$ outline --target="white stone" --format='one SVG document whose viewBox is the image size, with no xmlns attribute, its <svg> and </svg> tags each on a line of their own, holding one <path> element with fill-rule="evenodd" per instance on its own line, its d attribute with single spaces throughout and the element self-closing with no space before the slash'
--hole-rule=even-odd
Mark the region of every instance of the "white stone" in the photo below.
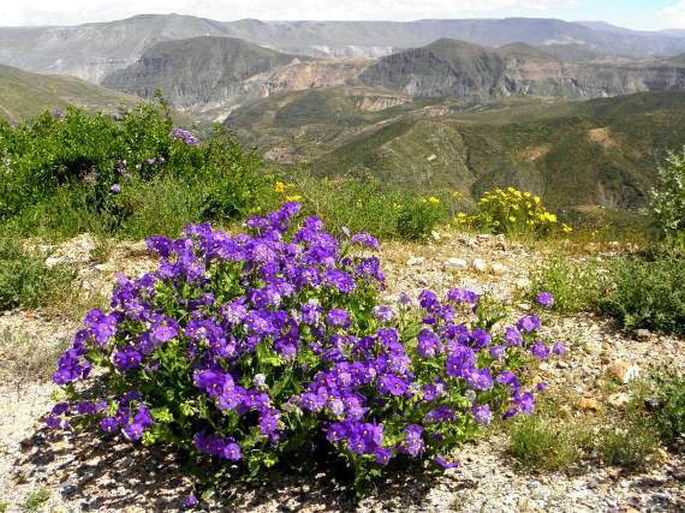
<svg viewBox="0 0 685 513">
<path fill-rule="evenodd" d="M 507 271 L 507 267 L 499 262 L 494 262 L 491 266 L 492 271 L 496 274 L 503 274 Z"/>
<path fill-rule="evenodd" d="M 468 266 L 468 262 L 461 258 L 453 257 L 449 258 L 443 262 L 443 267 L 446 269 L 465 268 Z"/>
<path fill-rule="evenodd" d="M 472 267 L 476 270 L 480 272 L 485 272 L 487 269 L 487 265 L 483 259 L 477 258 L 472 261 Z"/>
<path fill-rule="evenodd" d="M 409 266 L 417 266 L 422 265 L 426 262 L 424 257 L 410 257 L 407 261 L 406 265 Z"/>
</svg>

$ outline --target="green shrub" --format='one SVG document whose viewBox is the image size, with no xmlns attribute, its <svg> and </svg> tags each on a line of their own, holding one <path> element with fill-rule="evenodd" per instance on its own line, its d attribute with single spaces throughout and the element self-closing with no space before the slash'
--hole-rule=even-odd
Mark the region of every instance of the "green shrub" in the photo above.
<svg viewBox="0 0 685 513">
<path fill-rule="evenodd" d="M 38 490 L 29 494 L 25 500 L 24 509 L 25 511 L 32 512 L 38 511 L 41 506 L 50 498 L 51 494 L 49 490 L 45 488 L 42 488 Z"/>
<path fill-rule="evenodd" d="M 13 128 L 6 124 L 0 126 L 0 163 L 3 179 L 0 183 L 0 219 L 23 233 L 66 236 L 86 231 L 102 234 L 141 236 L 153 233 L 176 234 L 184 224 L 211 219 L 221 222 L 242 219 L 261 208 L 269 208 L 271 182 L 260 169 L 262 163 L 254 154 L 245 154 L 233 135 L 218 127 L 202 143 L 186 130 L 174 129 L 166 104 L 161 100 L 154 104 L 144 104 L 117 122 L 103 115 L 90 115 L 76 108 L 69 108 L 63 118 L 55 118 L 46 113 L 30 123 Z"/>
<path fill-rule="evenodd" d="M 361 180 L 353 178 L 341 178 L 335 179 L 317 178 L 299 174 L 291 177 L 292 183 L 281 183 L 279 189 L 284 199 L 290 198 L 301 201 L 305 212 L 319 216 L 326 220 L 327 227 L 336 233 L 344 227 L 352 231 L 367 231 L 383 239 L 394 238 L 408 240 L 426 239 L 438 223 L 447 223 L 456 208 L 460 200 L 450 194 L 437 194 L 437 197 L 424 197 L 410 193 L 404 194 L 383 190 L 380 185 L 372 180 Z"/>
<path fill-rule="evenodd" d="M 534 301 L 539 293 L 547 291 L 554 296 L 553 310 L 564 313 L 594 310 L 607 285 L 607 277 L 603 269 L 592 261 L 576 262 L 560 257 L 552 257 L 530 272 L 530 285 L 526 295 L 530 301 Z"/>
<path fill-rule="evenodd" d="M 521 467 L 530 470 L 567 470 L 577 463 L 582 455 L 582 441 L 587 435 L 583 432 L 579 431 L 575 423 L 547 416 L 536 415 L 524 417 L 511 424 L 507 432 L 509 439 L 508 451 Z"/>
<path fill-rule="evenodd" d="M 659 440 L 652 427 L 648 423 L 637 421 L 624 421 L 617 427 L 604 428 L 598 435 L 596 445 L 600 460 L 605 464 L 618 466 L 628 470 L 638 470 L 646 467 L 653 462 L 659 446 Z"/>
<path fill-rule="evenodd" d="M 663 236 L 674 236 L 685 231 L 685 149 L 682 154 L 670 153 L 666 159 L 666 165 L 658 168 L 657 183 L 651 194 L 651 199 L 649 211 L 657 227 Z"/>
<path fill-rule="evenodd" d="M 45 255 L 28 253 L 22 249 L 21 242 L 18 238 L 0 234 L 0 311 L 18 307 L 29 308 L 34 308 L 45 305 L 49 300 L 55 297 L 70 283 L 73 277 L 73 272 L 64 266 L 49 268 L 44 265 Z"/>
<path fill-rule="evenodd" d="M 408 201 L 402 206 L 397 219 L 397 231 L 399 236 L 404 239 L 411 240 L 423 240 L 428 238 L 438 223 L 442 220 L 446 218 L 446 211 L 439 198 L 435 197 L 427 198 L 413 198 Z"/>
<path fill-rule="evenodd" d="M 685 451 L 685 375 L 671 368 L 664 368 L 652 373 L 650 381 L 650 395 L 647 399 L 650 409 L 650 418 L 656 427 L 662 441 L 671 448 L 681 452 Z"/>
<path fill-rule="evenodd" d="M 599 306 L 601 311 L 618 318 L 625 328 L 630 331 L 643 328 L 683 334 L 685 330 L 685 274 L 685 261 L 678 259 L 667 259 L 648 261 L 635 258 L 618 258 L 611 264 L 610 273 L 613 286 L 606 297 L 601 300 Z"/>
</svg>

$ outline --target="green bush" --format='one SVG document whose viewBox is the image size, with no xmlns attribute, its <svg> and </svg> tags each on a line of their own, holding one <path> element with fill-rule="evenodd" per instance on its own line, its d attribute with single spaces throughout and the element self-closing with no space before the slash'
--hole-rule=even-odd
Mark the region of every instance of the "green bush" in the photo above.
<svg viewBox="0 0 685 513">
<path fill-rule="evenodd" d="M 663 442 L 670 447 L 681 452 L 685 451 L 685 375 L 671 368 L 656 370 L 651 377 L 651 394 L 647 401 L 650 406 L 650 416 Z"/>
<path fill-rule="evenodd" d="M 538 415 L 523 417 L 512 424 L 508 430 L 509 442 L 508 452 L 517 462 L 522 467 L 529 470 L 542 469 L 555 471 L 568 469 L 578 462 L 582 454 L 581 445 L 581 440 L 585 437 L 584 433 L 576 431 L 574 424 L 562 422 L 558 419 Z"/>
<path fill-rule="evenodd" d="M 187 223 L 212 219 L 221 222 L 242 219 L 263 207 L 269 208 L 271 182 L 261 170 L 261 161 L 254 154 L 245 154 L 232 135 L 219 127 L 202 142 L 183 129 L 174 129 L 168 109 L 162 100 L 152 104 L 145 104 L 127 114 L 120 123 L 103 115 L 90 115 L 76 108 L 69 108 L 63 118 L 56 118 L 45 112 L 31 123 L 14 127 L 0 123 L 0 168 L 4 179 L 0 183 L 0 219 L 22 233 L 67 236 L 86 231 L 102 234 L 141 236 L 153 233 L 174 235 Z"/>
<path fill-rule="evenodd" d="M 567 313 L 583 311 L 590 311 L 596 308 L 599 300 L 602 296 L 607 285 L 607 277 L 603 269 L 592 261 L 574 262 L 561 257 L 552 257 L 544 262 L 530 273 L 530 286 L 526 295 L 529 300 L 534 301 L 539 293 L 545 291 L 551 293 L 554 298 L 553 309 L 561 313 Z"/>
<path fill-rule="evenodd" d="M 606 428 L 599 433 L 597 442 L 597 451 L 601 461 L 608 465 L 614 465 L 630 470 L 637 470 L 645 468 L 653 461 L 658 449 L 658 437 L 650 425 L 643 422 L 633 422 L 627 421 L 616 427 Z"/>
<path fill-rule="evenodd" d="M 635 258 L 619 258 L 612 263 L 610 271 L 613 286 L 606 297 L 599 302 L 600 310 L 619 319 L 628 331 L 644 328 L 682 334 L 685 333 L 685 277 L 685 261 L 678 259 L 667 259 L 648 261 Z"/>
<path fill-rule="evenodd" d="M 459 200 L 452 195 L 444 194 L 427 198 L 411 193 L 402 194 L 383 190 L 380 185 L 371 180 L 361 180 L 353 178 L 340 178 L 336 179 L 316 178 L 301 174 L 290 177 L 291 184 L 281 183 L 280 191 L 285 200 L 289 197 L 302 202 L 304 211 L 318 216 L 326 220 L 327 227 L 336 233 L 344 227 L 352 231 L 366 231 L 384 239 L 394 238 L 408 240 L 418 240 L 427 238 L 438 223 L 447 223 L 456 209 Z"/>
<path fill-rule="evenodd" d="M 437 224 L 442 220 L 446 218 L 446 212 L 438 197 L 430 197 L 428 198 L 414 198 L 406 202 L 401 208 L 397 221 L 397 231 L 399 236 L 404 239 L 411 240 L 420 240 L 427 239 L 431 234 Z"/>
<path fill-rule="evenodd" d="M 658 169 L 656 186 L 651 193 L 650 212 L 657 227 L 663 236 L 670 237 L 685 232 L 685 149 L 682 154 L 670 153 L 666 159 L 666 164 Z"/>
<path fill-rule="evenodd" d="M 22 249 L 20 239 L 0 234 L 0 311 L 18 307 L 29 308 L 35 308 L 44 305 L 62 291 L 73 278 L 73 272 L 63 266 L 51 268 L 46 267 L 44 263 L 45 255 L 27 253 Z"/>
</svg>

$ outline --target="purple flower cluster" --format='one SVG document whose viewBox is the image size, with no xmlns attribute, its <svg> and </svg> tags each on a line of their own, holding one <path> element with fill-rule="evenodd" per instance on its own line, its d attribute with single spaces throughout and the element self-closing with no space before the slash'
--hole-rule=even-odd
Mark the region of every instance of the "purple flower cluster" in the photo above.
<svg viewBox="0 0 685 513">
<path fill-rule="evenodd" d="M 194 146 L 199 144 L 199 140 L 190 132 L 184 129 L 180 128 L 174 128 L 171 132 L 171 136 L 175 139 L 182 141 L 185 145 Z"/>
<path fill-rule="evenodd" d="M 221 460 L 258 464 L 263 460 L 274 461 L 283 446 L 297 439 L 303 444 L 318 431 L 339 454 L 384 466 L 393 458 L 425 458 L 446 469 L 456 466 L 448 455 L 470 432 L 498 417 L 531 412 L 534 406 L 533 390 L 526 390 L 514 372 L 523 352 L 543 359 L 565 352 L 561 342 L 548 348 L 542 340 L 540 318 L 527 315 L 501 333 L 487 331 L 477 293 L 453 288 L 442 298 L 427 289 L 418 296 L 419 312 L 397 317 L 394 308 L 378 303 L 384 279 L 378 258 L 365 252 L 379 247 L 375 238 L 364 233 L 337 238 L 325 231 L 321 220 L 313 216 L 294 226 L 299 204 L 290 202 L 266 216 L 250 218 L 246 223 L 249 232 L 232 236 L 207 224 L 190 225 L 179 240 L 151 236 L 147 245 L 161 257 L 156 271 L 134 279 L 119 277 L 113 293 L 110 312 L 90 311 L 70 348 L 59 359 L 54 382 L 64 386 L 89 377 L 93 366 L 106 367 L 107 393 L 94 401 L 74 400 L 56 405 L 47 422 L 54 427 L 69 427 L 71 417 L 84 416 L 97 422 L 105 433 L 120 433 L 129 440 L 164 441 Z M 409 313 L 411 301 L 402 300 L 398 310 Z"/>
</svg>

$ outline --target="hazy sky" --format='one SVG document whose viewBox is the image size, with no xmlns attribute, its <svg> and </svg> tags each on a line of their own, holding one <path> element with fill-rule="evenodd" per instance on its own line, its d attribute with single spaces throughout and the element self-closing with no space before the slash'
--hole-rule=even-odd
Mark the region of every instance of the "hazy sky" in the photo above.
<svg viewBox="0 0 685 513">
<path fill-rule="evenodd" d="M 423 0 L 177 0 L 119 0 L 114 2 L 105 0 L 0 0 L 0 26 L 33 25 L 71 25 L 90 22 L 120 19 L 143 13 L 176 13 L 206 17 L 222 21 L 250 18 L 269 20 L 321 19 L 334 20 L 411 20 L 429 18 L 503 17 L 516 16 L 553 17 L 568 20 L 600 20 L 627 27 L 642 29 L 685 28 L 685 0 Z"/>
</svg>

